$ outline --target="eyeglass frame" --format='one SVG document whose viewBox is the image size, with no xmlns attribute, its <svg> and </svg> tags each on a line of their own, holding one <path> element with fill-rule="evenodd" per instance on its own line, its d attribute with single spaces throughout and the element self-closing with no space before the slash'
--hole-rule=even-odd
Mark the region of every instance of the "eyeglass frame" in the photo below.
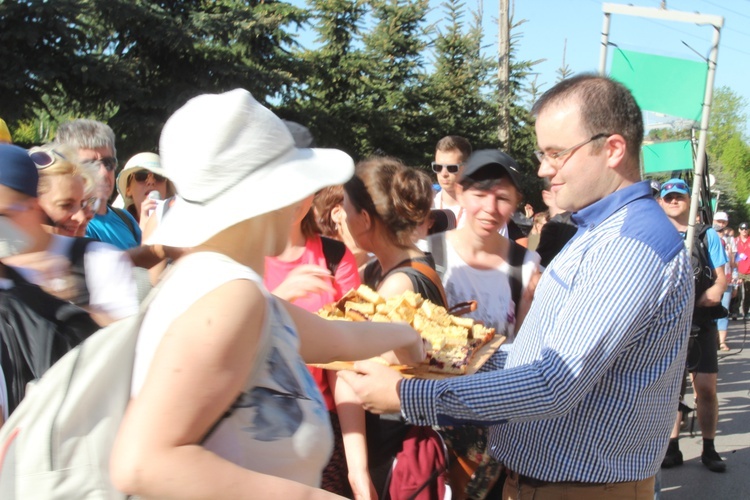
<svg viewBox="0 0 750 500">
<path fill-rule="evenodd" d="M 431 167 L 433 172 L 437 174 L 441 173 L 445 167 L 450 174 L 456 174 L 461 166 L 465 163 L 462 162 L 457 164 L 443 164 L 435 162 L 431 162 Z M 440 166 L 439 170 L 435 170 L 437 166 Z"/>
<path fill-rule="evenodd" d="M 615 134 L 607 133 L 600 133 L 592 136 L 588 139 L 571 147 L 552 153 L 546 153 L 540 150 L 536 150 L 533 152 L 538 161 L 542 163 L 546 158 L 549 163 L 562 159 L 563 157 L 572 155 L 580 148 L 596 140 L 610 137 Z"/>
</svg>

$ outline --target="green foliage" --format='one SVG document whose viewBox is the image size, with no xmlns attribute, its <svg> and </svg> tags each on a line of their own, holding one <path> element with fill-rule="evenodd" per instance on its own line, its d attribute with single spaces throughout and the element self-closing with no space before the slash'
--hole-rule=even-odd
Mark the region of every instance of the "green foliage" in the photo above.
<svg viewBox="0 0 750 500">
<path fill-rule="evenodd" d="M 435 143 L 446 134 L 458 134 L 469 138 L 476 148 L 503 147 L 521 163 L 532 201 L 538 192 L 532 154 L 534 143 L 533 122 L 522 99 L 533 63 L 514 59 L 521 21 L 512 25 L 510 99 L 511 135 L 508 145 L 498 143 L 497 60 L 487 54 L 482 29 L 482 11 L 470 11 L 461 0 L 448 0 L 441 6 L 447 17 L 438 28 L 426 25 L 429 0 L 308 0 L 307 10 L 278 0 L 6 0 L 0 3 L 0 93 L 2 100 L 0 111 L 18 142 L 28 146 L 52 140 L 58 123 L 81 116 L 108 122 L 118 135 L 117 150 L 123 161 L 138 151 L 157 150 L 160 130 L 168 116 L 192 96 L 242 87 L 285 117 L 309 126 L 319 146 L 338 147 L 359 158 L 379 151 L 398 156 L 411 165 L 426 166 L 432 158 Z M 313 46 L 299 47 L 293 32 L 302 27 L 311 27 L 318 38 Z"/>
<path fill-rule="evenodd" d="M 340 148 L 355 157 L 363 147 L 362 136 L 366 129 L 366 117 L 362 116 L 358 104 L 359 97 L 364 94 L 368 65 L 361 48 L 356 46 L 366 9 L 364 0 L 310 0 L 312 11 L 311 18 L 319 47 L 306 49 L 297 53 L 306 77 L 302 85 L 287 96 L 279 107 L 281 114 L 310 128 L 319 146 Z"/>
</svg>

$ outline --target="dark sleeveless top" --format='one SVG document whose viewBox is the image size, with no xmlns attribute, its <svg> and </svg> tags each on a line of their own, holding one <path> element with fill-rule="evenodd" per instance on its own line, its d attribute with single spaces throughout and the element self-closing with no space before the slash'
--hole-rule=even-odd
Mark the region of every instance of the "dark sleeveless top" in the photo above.
<svg viewBox="0 0 750 500">
<path fill-rule="evenodd" d="M 375 259 L 367 265 L 364 271 L 363 282 L 375 291 L 383 280 L 392 274 L 397 273 L 405 273 L 411 281 L 414 291 L 422 295 L 422 297 L 436 304 L 447 307 L 443 299 L 443 295 L 436 285 L 428 277 L 418 270 L 408 266 L 413 262 L 423 264 L 435 269 L 435 264 L 430 254 L 424 255 L 426 256 L 402 261 L 384 275 L 379 262 Z"/>
</svg>

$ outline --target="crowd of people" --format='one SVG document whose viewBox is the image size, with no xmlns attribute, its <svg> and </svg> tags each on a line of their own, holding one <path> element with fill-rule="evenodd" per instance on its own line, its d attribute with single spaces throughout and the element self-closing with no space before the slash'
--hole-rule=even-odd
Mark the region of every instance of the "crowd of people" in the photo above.
<svg viewBox="0 0 750 500">
<path fill-rule="evenodd" d="M 695 389 L 705 465 L 713 472 L 727 468 L 713 446 L 717 420 L 717 349 L 727 350 L 727 315 L 750 317 L 750 246 L 746 222 L 734 239 L 726 213 L 718 212 L 692 249 L 704 253 L 709 284 L 698 281 L 685 243 L 691 190 L 683 179 L 669 179 L 655 192 L 640 176 L 642 112 L 625 86 L 605 77 L 586 74 L 560 81 L 535 103 L 538 173 L 547 210 L 536 213 L 524 200 L 519 163 L 500 149 L 473 150 L 470 139 L 451 134 L 437 141 L 432 168 L 439 190 L 426 172 L 385 155 L 357 161 L 342 151 L 318 148 L 306 127 L 279 119 L 244 90 L 194 97 L 170 117 L 162 130 L 158 152 L 138 152 L 119 171 L 113 129 L 100 121 L 80 119 L 60 124 L 53 142 L 25 150 L 0 133 L 0 257 L 4 291 L 29 281 L 46 294 L 84 309 L 99 327 L 133 315 L 152 290 L 138 336 L 129 403 L 112 450 L 110 473 L 114 486 L 129 495 L 184 498 L 223 497 L 359 498 L 442 498 L 449 487 L 453 498 L 621 498 L 651 498 L 659 491 L 659 469 L 682 464 L 678 441 L 687 373 Z M 475 374 L 438 380 L 408 379 L 381 363 L 361 360 L 379 356 L 392 365 L 423 362 L 426 347 L 418 333 L 407 324 L 328 321 L 313 314 L 364 283 L 386 299 L 410 291 L 446 308 L 476 300 L 477 308 L 465 313 L 508 339 Z M 0 403 L 3 422 L 22 401 L 29 372 L 7 344 L 4 330 L 0 355 Z M 354 360 L 353 369 L 336 372 L 311 365 Z M 447 465 L 434 459 L 425 442 L 445 445 Z"/>
</svg>

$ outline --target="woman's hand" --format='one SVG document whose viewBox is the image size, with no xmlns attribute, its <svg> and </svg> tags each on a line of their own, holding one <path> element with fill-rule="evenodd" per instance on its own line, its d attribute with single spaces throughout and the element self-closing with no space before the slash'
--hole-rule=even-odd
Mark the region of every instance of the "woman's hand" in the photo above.
<svg viewBox="0 0 750 500">
<path fill-rule="evenodd" d="M 140 214 L 139 219 L 142 231 L 144 230 L 146 222 L 150 216 L 152 211 L 156 208 L 159 200 L 153 199 L 148 197 L 141 202 L 140 210 Z"/>
<path fill-rule="evenodd" d="M 328 269 L 316 265 L 306 264 L 297 267 L 289 273 L 284 281 L 271 292 L 276 296 L 290 302 L 309 294 L 326 293 L 335 293 L 332 282 L 332 277 Z"/>
<path fill-rule="evenodd" d="M 367 470 L 363 470 L 359 471 L 349 471 L 348 478 L 353 494 L 355 500 L 378 500 L 378 495 Z"/>
</svg>

